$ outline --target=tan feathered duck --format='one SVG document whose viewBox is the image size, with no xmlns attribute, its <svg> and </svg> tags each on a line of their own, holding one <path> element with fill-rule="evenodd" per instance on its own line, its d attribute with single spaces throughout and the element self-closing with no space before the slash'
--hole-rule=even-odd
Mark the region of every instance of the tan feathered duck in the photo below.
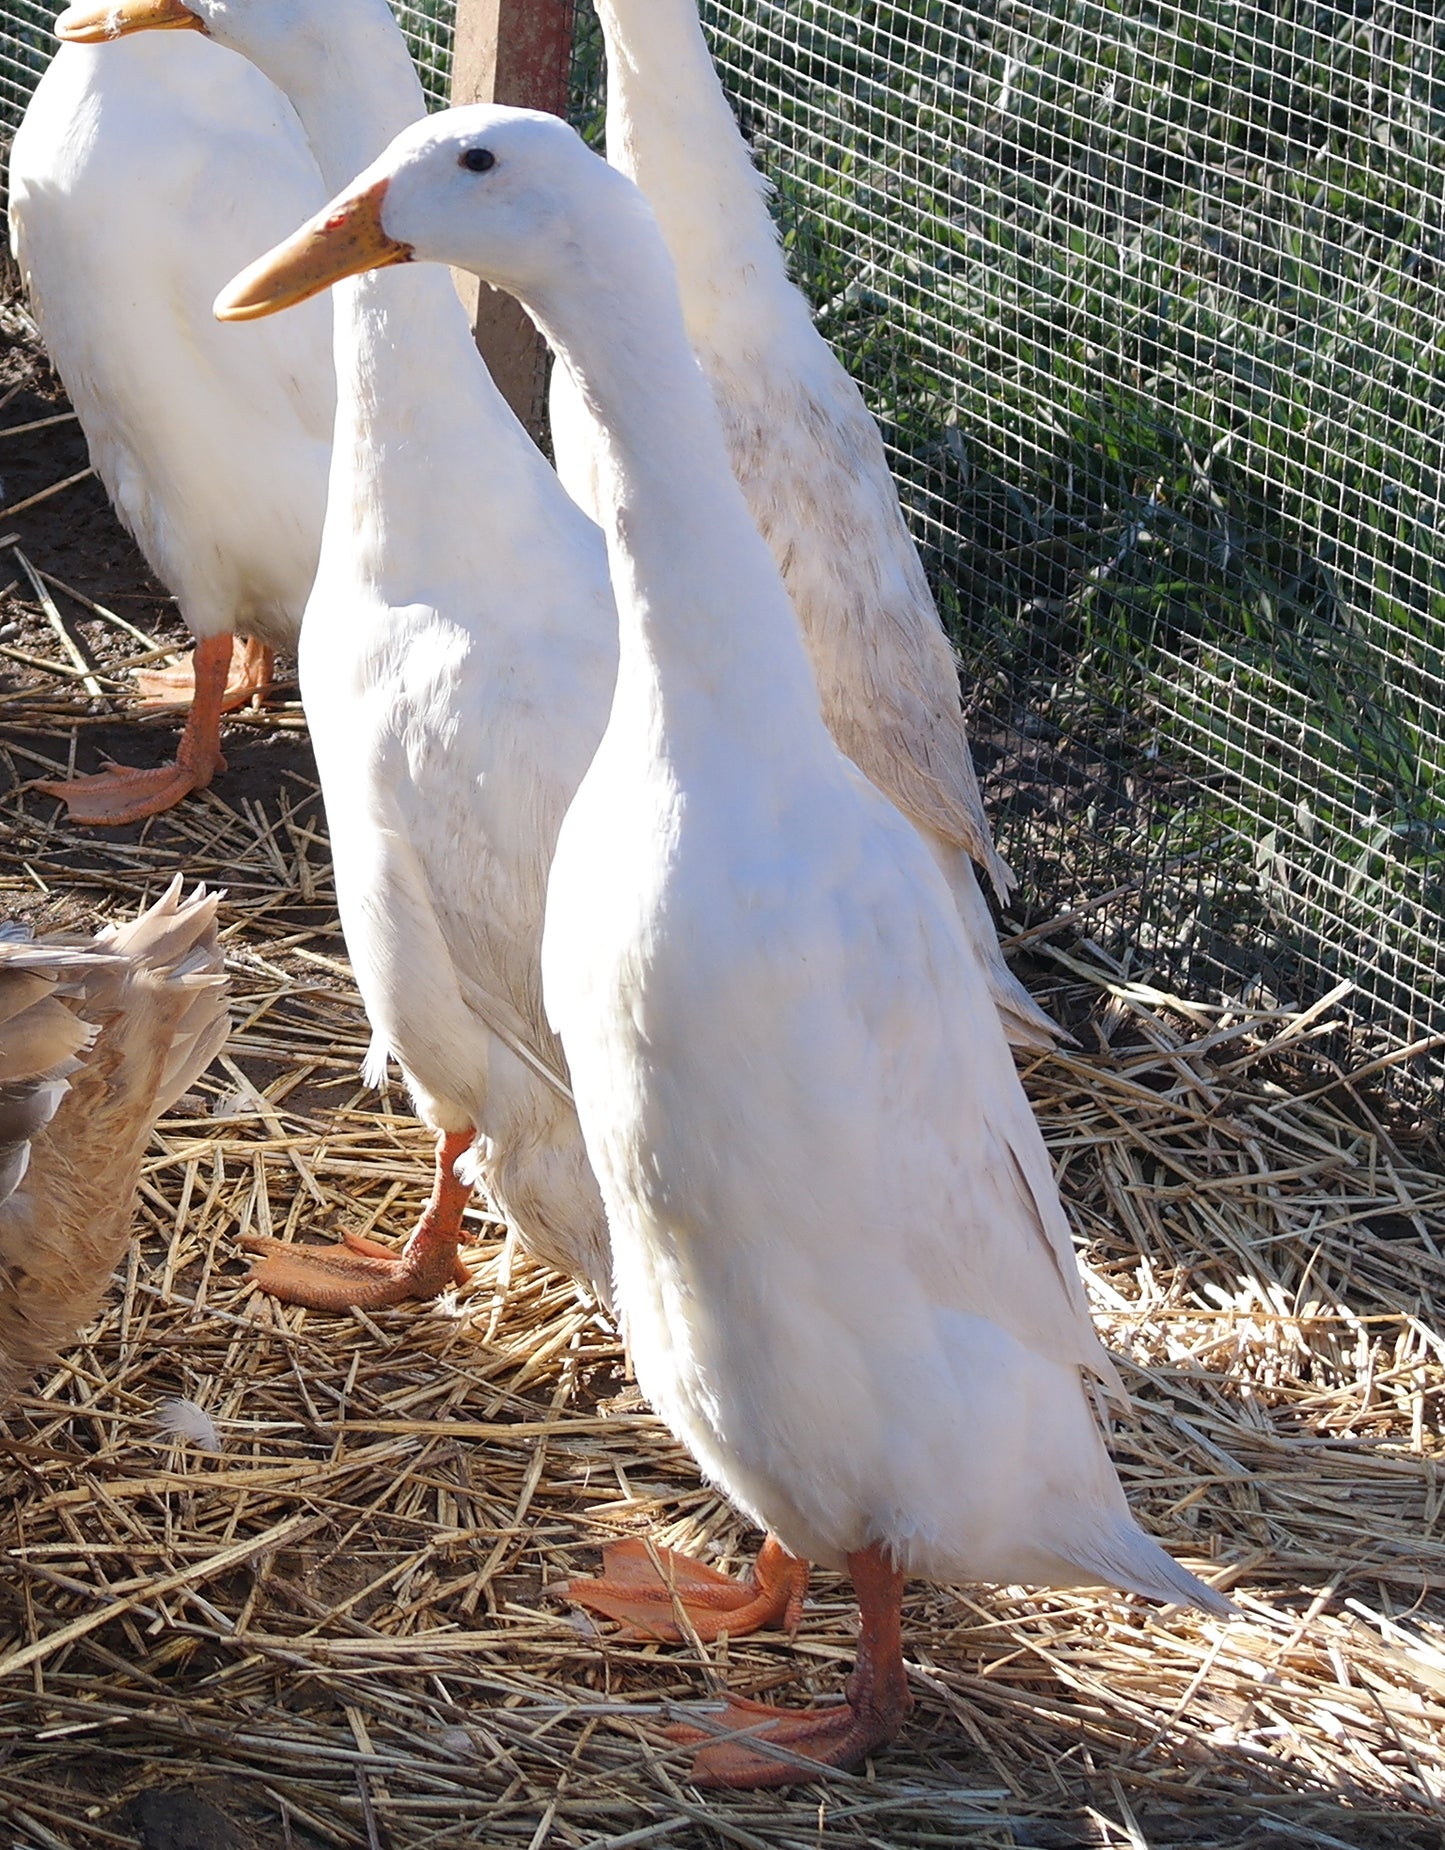
<svg viewBox="0 0 1445 1850">
<path fill-rule="evenodd" d="M 178 877 L 160 900 L 133 921 L 106 928 L 89 941 L 67 936 L 30 941 L 0 938 L 0 1400 L 10 1395 L 60 1352 L 97 1309 L 131 1231 L 133 1194 L 153 1124 L 215 1057 L 228 1033 L 225 980 L 215 924 L 217 896 L 200 889 L 185 901 Z"/>
</svg>

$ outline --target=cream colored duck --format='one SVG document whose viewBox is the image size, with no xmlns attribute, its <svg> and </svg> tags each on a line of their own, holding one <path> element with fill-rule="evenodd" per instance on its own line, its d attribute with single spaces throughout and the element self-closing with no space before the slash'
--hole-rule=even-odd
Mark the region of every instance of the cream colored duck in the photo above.
<svg viewBox="0 0 1445 1850">
<path fill-rule="evenodd" d="M 438 1134 L 434 1195 L 402 1254 L 362 1240 L 324 1248 L 249 1238 L 261 1287 L 286 1300 L 326 1308 L 430 1297 L 454 1282 L 470 1164 L 529 1251 L 611 1293 L 605 1218 L 540 994 L 539 950 L 546 881 L 558 827 L 604 728 L 616 670 L 616 624 L 601 533 L 574 505 L 491 381 L 448 276 L 425 269 L 360 279 L 336 294 L 338 410 L 329 506 L 299 653 L 302 694 L 324 795 L 342 926 L 373 1032 L 372 1077 L 395 1056 L 422 1117 Z M 206 33 L 251 60 L 292 99 L 322 170 L 338 185 L 425 110 L 416 70 L 385 0 L 122 0 L 94 16 L 116 32 L 163 23 Z M 171 52 L 191 35 L 171 30 L 158 49 Z"/>
<path fill-rule="evenodd" d="M 194 698 L 173 764 L 146 770 L 122 768 L 42 786 L 84 823 L 119 824 L 166 809 L 221 771 L 220 715 L 269 683 L 271 648 L 294 648 L 319 546 L 334 399 L 327 307 L 237 338 L 216 326 L 209 310 L 216 290 L 235 269 L 321 203 L 325 191 L 294 114 L 274 87 L 242 60 L 196 37 L 182 44 L 62 45 L 37 88 L 16 137 L 10 163 L 10 236 L 42 336 L 79 416 L 94 466 L 123 521 L 195 635 Z M 142 677 L 143 689 L 172 701 L 187 677 Z M 252 641 L 232 649 L 236 631 Z"/>
<path fill-rule="evenodd" d="M 607 149 L 610 162 L 636 182 L 651 203 L 675 264 L 690 341 L 717 401 L 735 474 L 798 611 L 830 730 L 837 744 L 917 827 L 943 869 L 966 929 L 986 969 L 1010 1039 L 1022 1046 L 1048 1046 L 1059 1032 L 1007 969 L 974 866 L 1005 896 L 1013 879 L 992 844 L 960 707 L 958 672 L 902 514 L 878 429 L 857 388 L 815 327 L 803 294 L 790 281 L 759 176 L 718 81 L 692 0 L 596 0 L 607 53 Z M 562 368 L 553 386 L 554 447 L 560 474 L 581 504 L 595 514 L 591 423 Z"/>
<path fill-rule="evenodd" d="M 37 940 L 0 938 L 0 1400 L 8 1396 L 57 1355 L 94 1314 L 130 1235 L 134 1191 L 154 1120 L 186 1090 L 221 1049 L 228 1029 L 225 980 L 215 926 L 216 898 L 198 890 L 182 901 L 180 880 L 134 922 L 106 928 L 88 943 L 69 936 Z"/>
<path fill-rule="evenodd" d="M 793 1713 L 735 1701 L 723 1723 L 757 1732 L 759 1744 L 699 1742 L 694 1776 L 723 1785 L 786 1785 L 825 1765 L 850 1766 L 894 1735 L 910 1707 L 899 1625 L 904 1576 L 1062 1585 L 1099 1582 L 1221 1614 L 1228 1604 L 1176 1563 L 1134 1523 L 1098 1429 L 1088 1382 L 1123 1393 L 1092 1326 L 1043 1140 L 1015 1073 L 979 954 L 919 836 L 832 743 L 788 596 L 733 477 L 715 405 L 688 345 L 667 250 L 639 193 L 553 117 L 477 105 L 412 126 L 298 237 L 226 292 L 227 311 L 372 264 L 424 259 L 468 268 L 521 298 L 578 384 L 605 433 L 598 479 L 622 634 L 617 689 L 606 733 L 563 824 L 552 873 L 542 958 L 547 1008 L 566 1048 L 585 1137 L 607 1203 L 618 1305 L 640 1385 L 707 1473 L 790 1553 L 851 1573 L 863 1615 L 858 1657 L 843 1706 Z"/>
</svg>

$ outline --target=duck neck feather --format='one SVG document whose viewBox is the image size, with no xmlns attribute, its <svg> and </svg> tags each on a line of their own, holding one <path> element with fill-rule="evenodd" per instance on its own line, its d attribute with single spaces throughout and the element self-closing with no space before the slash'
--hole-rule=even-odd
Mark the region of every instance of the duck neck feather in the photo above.
<svg viewBox="0 0 1445 1850">
<path fill-rule="evenodd" d="M 677 267 L 685 317 L 694 342 L 748 345 L 773 322 L 785 328 L 808 311 L 791 284 L 766 199 L 767 184 L 756 168 L 725 96 L 692 0 L 596 0 L 607 54 L 607 144 L 609 161 L 636 182 L 651 203 Z"/>
<path fill-rule="evenodd" d="M 533 507 L 564 499 L 543 457 L 518 423 L 477 353 L 468 319 L 446 270 L 418 264 L 357 276 L 335 288 L 334 350 L 339 395 L 319 579 L 330 583 L 363 581 L 388 604 L 405 604 L 438 591 L 438 576 L 453 557 L 464 572 L 487 547 L 519 544 L 516 534 Z M 307 42 L 289 40 L 284 66 L 268 73 L 292 99 L 328 188 L 340 192 L 403 129 L 425 114 L 425 101 L 409 51 L 388 8 L 379 0 L 370 18 L 347 6 L 344 27 Z M 488 492 L 497 469 L 507 471 L 516 492 L 501 498 Z M 468 540 L 458 553 L 456 535 Z"/>
<path fill-rule="evenodd" d="M 601 509 L 620 623 L 619 699 L 640 678 L 665 709 L 671 697 L 706 700 L 738 736 L 825 740 L 816 686 L 793 608 L 730 468 L 716 406 L 687 339 L 669 258 L 653 219 L 635 198 L 616 211 L 593 213 L 570 274 L 534 292 L 528 307 L 576 383 L 601 432 L 599 471 Z"/>
<path fill-rule="evenodd" d="M 425 99 L 413 61 L 389 8 L 375 0 L 370 10 L 351 6 L 342 9 L 345 18 L 327 19 L 313 30 L 293 33 L 280 45 L 257 50 L 257 64 L 290 99 L 304 127 L 329 194 L 340 192 L 404 128 L 425 114 Z"/>
</svg>

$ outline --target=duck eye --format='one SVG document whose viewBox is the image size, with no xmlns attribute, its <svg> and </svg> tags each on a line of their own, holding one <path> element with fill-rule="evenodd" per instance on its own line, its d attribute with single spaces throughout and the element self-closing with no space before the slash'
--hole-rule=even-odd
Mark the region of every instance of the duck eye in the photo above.
<svg viewBox="0 0 1445 1850">
<path fill-rule="evenodd" d="M 476 173 L 486 172 L 495 165 L 496 158 L 493 152 L 485 147 L 472 147 L 464 150 L 459 158 L 459 165 L 466 170 Z"/>
</svg>

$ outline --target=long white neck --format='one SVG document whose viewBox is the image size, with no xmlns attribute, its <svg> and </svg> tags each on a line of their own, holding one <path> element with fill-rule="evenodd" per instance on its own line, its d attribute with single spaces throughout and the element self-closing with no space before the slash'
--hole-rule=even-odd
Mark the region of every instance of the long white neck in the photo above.
<svg viewBox="0 0 1445 1850">
<path fill-rule="evenodd" d="M 527 518 L 566 502 L 548 465 L 517 421 L 480 360 L 464 310 L 447 273 L 430 264 L 366 273 L 335 288 L 334 351 L 339 395 L 320 577 L 360 578 L 393 605 L 438 593 L 438 580 L 457 553 L 456 536 L 467 536 L 456 567 L 465 573 L 488 548 L 528 543 Z M 338 192 L 371 163 L 395 135 L 426 112 L 413 61 L 390 13 L 383 8 L 369 19 L 348 7 L 326 42 L 266 73 L 292 98 L 329 191 Z M 498 473 L 507 476 L 506 493 L 494 493 Z"/>
<path fill-rule="evenodd" d="M 634 180 L 651 204 L 677 268 L 685 318 L 693 340 L 723 349 L 756 343 L 773 317 L 787 327 L 796 319 L 809 320 L 806 304 L 790 282 L 766 200 L 766 185 L 757 171 L 724 94 L 692 0 L 596 0 L 607 55 L 607 147 L 609 162 Z"/>
<path fill-rule="evenodd" d="M 826 744 L 815 681 L 791 602 L 733 476 L 713 398 L 694 356 L 678 305 L 672 266 L 656 227 L 633 194 L 618 213 L 591 212 L 585 237 L 597 245 L 597 261 L 580 256 L 573 274 L 533 293 L 527 305 L 575 381 L 601 432 L 599 495 L 620 624 L 619 707 L 633 693 L 681 721 L 703 702 L 737 739 L 758 742 L 763 752 Z"/>
<path fill-rule="evenodd" d="M 304 39 L 298 35 L 280 47 L 276 56 L 258 53 L 256 61 L 291 101 L 303 124 L 329 194 L 339 192 L 403 129 L 426 113 L 425 100 L 415 68 L 398 27 L 386 7 L 340 6 L 324 34 Z"/>
</svg>

